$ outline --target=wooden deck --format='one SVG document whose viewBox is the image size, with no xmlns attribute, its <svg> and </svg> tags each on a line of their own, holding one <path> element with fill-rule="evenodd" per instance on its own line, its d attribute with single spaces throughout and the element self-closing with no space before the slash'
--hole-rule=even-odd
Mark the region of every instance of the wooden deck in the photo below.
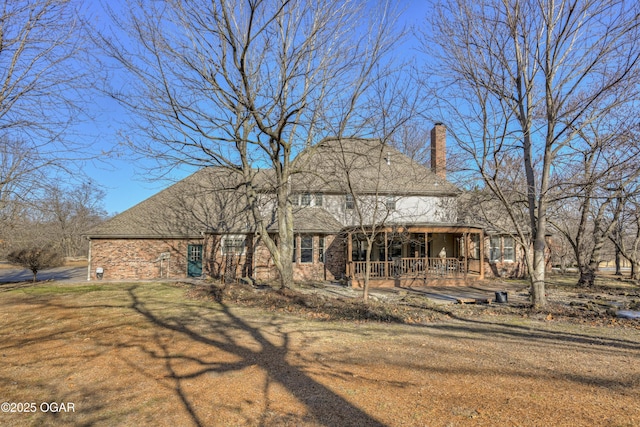
<svg viewBox="0 0 640 427">
<path fill-rule="evenodd" d="M 371 287 L 414 287 L 437 286 L 464 286 L 482 280 L 481 275 L 475 271 L 470 271 L 464 260 L 456 258 L 403 258 L 390 261 L 369 261 L 369 278 Z M 368 262 L 363 261 L 357 261 L 348 266 L 353 287 L 363 287 Z"/>
</svg>

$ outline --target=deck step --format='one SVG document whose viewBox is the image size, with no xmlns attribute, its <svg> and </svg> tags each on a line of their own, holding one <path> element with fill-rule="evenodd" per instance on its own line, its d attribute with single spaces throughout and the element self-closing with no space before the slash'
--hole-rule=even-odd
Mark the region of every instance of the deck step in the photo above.
<svg viewBox="0 0 640 427">
<path fill-rule="evenodd" d="M 487 298 L 457 298 L 456 301 L 459 304 L 491 304 L 491 300 Z"/>
</svg>

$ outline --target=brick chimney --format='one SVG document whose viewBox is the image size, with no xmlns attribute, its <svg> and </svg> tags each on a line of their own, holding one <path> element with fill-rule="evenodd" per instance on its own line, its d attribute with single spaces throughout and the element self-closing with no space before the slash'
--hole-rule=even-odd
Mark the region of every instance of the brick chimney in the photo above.
<svg viewBox="0 0 640 427">
<path fill-rule="evenodd" d="M 446 179 L 446 127 L 441 123 L 436 123 L 431 131 L 431 168 L 434 173 L 442 179 Z"/>
</svg>

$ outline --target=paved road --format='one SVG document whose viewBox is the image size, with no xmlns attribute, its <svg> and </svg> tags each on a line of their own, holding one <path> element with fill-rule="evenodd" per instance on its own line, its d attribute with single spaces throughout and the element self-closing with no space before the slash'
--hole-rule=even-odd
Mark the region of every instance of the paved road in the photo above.
<svg viewBox="0 0 640 427">
<path fill-rule="evenodd" d="M 49 269 L 38 272 L 37 278 L 39 281 L 48 280 L 55 280 L 70 283 L 87 281 L 87 267 L 59 267 L 57 268 Z M 28 269 L 8 269 L 2 268 L 0 271 L 0 283 L 9 283 L 27 281 L 32 281 L 33 275 Z"/>
</svg>

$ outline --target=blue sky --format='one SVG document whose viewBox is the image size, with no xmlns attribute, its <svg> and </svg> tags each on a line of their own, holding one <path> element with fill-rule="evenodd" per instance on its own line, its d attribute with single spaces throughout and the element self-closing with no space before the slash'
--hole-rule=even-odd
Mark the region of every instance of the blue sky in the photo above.
<svg viewBox="0 0 640 427">
<path fill-rule="evenodd" d="M 106 211 L 110 214 L 120 213 L 151 196 L 172 183 L 169 179 L 152 181 L 145 176 L 145 166 L 149 166 L 150 162 L 143 159 L 133 159 L 130 155 L 123 152 L 118 155 L 108 157 L 102 156 L 103 161 L 87 163 L 84 171 L 91 181 L 100 184 L 106 192 L 103 204 Z M 91 114 L 93 118 L 88 122 L 82 124 L 80 132 L 91 141 L 96 141 L 92 144 L 96 152 L 107 152 L 118 148 L 121 140 L 122 122 L 126 117 L 127 112 L 114 101 L 106 97 L 96 96 L 92 101 Z M 407 0 L 400 2 L 401 7 L 406 8 L 403 17 L 408 24 L 414 24 L 424 17 L 426 12 L 426 0 Z M 101 14 L 98 7 L 88 6 L 103 24 L 109 20 Z M 172 179 L 178 179 L 184 177 L 189 173 L 173 173 Z M 408 45 L 402 54 L 411 55 L 415 54 Z M 109 3 L 117 8 L 117 2 Z"/>
</svg>

